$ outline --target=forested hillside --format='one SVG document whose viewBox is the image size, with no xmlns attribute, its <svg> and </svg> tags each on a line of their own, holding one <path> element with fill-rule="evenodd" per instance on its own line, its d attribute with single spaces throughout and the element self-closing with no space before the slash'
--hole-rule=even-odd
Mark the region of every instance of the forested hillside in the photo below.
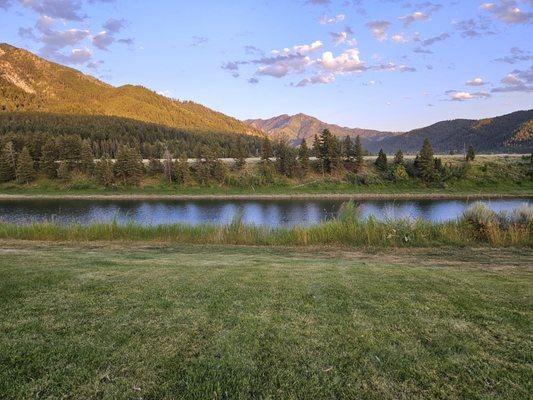
<svg viewBox="0 0 533 400">
<path fill-rule="evenodd" d="M 70 68 L 47 61 L 27 51 L 5 44 L 0 44 L 0 112 L 46 112 L 60 114 L 91 115 L 101 115 L 121 117 L 162 125 L 193 133 L 232 133 L 258 135 L 259 131 L 237 120 L 190 101 L 178 101 L 158 94 L 141 86 L 126 85 L 117 88 Z"/>
<path fill-rule="evenodd" d="M 387 152 L 393 152 L 400 148 L 407 152 L 414 152 L 418 150 L 426 138 L 430 140 L 436 152 L 441 153 L 457 152 L 462 153 L 466 147 L 473 146 L 479 153 L 533 153 L 533 131 L 532 127 L 533 115 L 533 110 L 515 112 L 503 116 L 481 120 L 470 120 L 462 119 L 440 122 L 427 127 L 411 131 L 401 135 L 386 138 L 379 142 L 373 142 L 367 143 L 368 150 L 376 153 L 381 148 Z"/>
<path fill-rule="evenodd" d="M 50 138 L 74 137 L 88 141 L 91 145 L 94 153 L 98 158 L 105 154 L 114 157 L 120 145 L 127 145 L 138 149 L 144 158 L 157 157 L 162 157 L 165 149 L 169 149 L 176 156 L 184 153 L 190 156 L 195 156 L 208 147 L 212 153 L 222 157 L 232 157 L 239 144 L 244 146 L 248 154 L 258 154 L 262 140 L 256 136 L 206 132 L 201 134 L 160 125 L 147 123 L 129 119 L 116 117 L 41 113 L 18 113 L 0 112 L 0 146 L 10 141 L 14 143 L 16 149 L 20 150 L 24 146 L 28 146 L 32 155 L 38 158 L 41 146 Z"/>
</svg>

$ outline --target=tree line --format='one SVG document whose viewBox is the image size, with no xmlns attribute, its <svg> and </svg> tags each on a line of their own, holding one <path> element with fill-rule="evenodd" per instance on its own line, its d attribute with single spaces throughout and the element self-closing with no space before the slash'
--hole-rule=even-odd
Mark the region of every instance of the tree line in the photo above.
<svg viewBox="0 0 533 400">
<path fill-rule="evenodd" d="M 103 186 L 126 185 L 139 185 L 144 176 L 161 177 L 168 182 L 183 185 L 193 184 L 228 183 L 230 167 L 239 172 L 245 169 L 249 150 L 244 139 L 239 137 L 232 151 L 235 162 L 232 167 L 222 162 L 213 146 L 202 145 L 194 155 L 196 162 L 189 164 L 189 154 L 183 151 L 178 153 L 170 147 L 163 149 L 161 157 L 151 154 L 147 165 L 143 165 L 143 156 L 140 147 L 121 143 L 113 154 L 105 152 L 99 157 L 94 149 L 94 142 L 76 135 L 49 137 L 37 153 L 31 146 L 11 140 L 3 142 L 0 154 L 0 182 L 16 181 L 22 184 L 31 182 L 39 176 L 67 181 L 75 174 L 81 174 L 94 179 Z M 382 178 L 397 182 L 415 178 L 429 184 L 443 181 L 455 172 L 442 164 L 442 160 L 435 156 L 430 142 L 427 138 L 413 162 L 405 162 L 402 151 L 398 149 L 391 162 L 383 149 L 378 153 L 372 169 L 364 159 L 367 153 L 361 143 L 360 137 L 347 137 L 341 141 L 326 129 L 315 137 L 311 149 L 303 139 L 298 148 L 293 148 L 284 140 L 273 142 L 265 137 L 260 145 L 259 179 L 256 184 L 272 184 L 279 176 L 304 179 L 309 173 L 327 175 L 346 174 L 350 182 L 364 184 L 369 183 L 371 169 L 379 173 Z M 471 162 L 475 157 L 475 150 L 470 147 L 464 161 Z M 310 162 L 313 155 L 317 161 Z"/>
</svg>

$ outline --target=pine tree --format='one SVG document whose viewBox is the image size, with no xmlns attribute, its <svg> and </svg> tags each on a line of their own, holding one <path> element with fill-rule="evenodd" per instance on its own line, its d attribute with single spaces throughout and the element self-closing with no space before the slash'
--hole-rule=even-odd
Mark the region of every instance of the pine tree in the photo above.
<svg viewBox="0 0 533 400">
<path fill-rule="evenodd" d="M 320 154 L 320 141 L 319 136 L 315 134 L 314 136 L 312 148 L 312 154 L 313 156 L 318 158 Z"/>
<path fill-rule="evenodd" d="M 87 141 L 83 141 L 81 145 L 80 158 L 79 166 L 81 171 L 88 175 L 92 175 L 94 168 L 94 155 L 90 143 Z"/>
<path fill-rule="evenodd" d="M 69 181 L 71 176 L 69 166 L 67 162 L 63 161 L 59 163 L 59 166 L 57 172 L 57 177 L 61 180 L 66 181 L 64 182 Z"/>
<path fill-rule="evenodd" d="M 356 172 L 361 172 L 364 166 L 364 153 L 363 148 L 361 142 L 360 136 L 357 136 L 355 142 L 354 150 L 355 156 L 355 164 Z"/>
<path fill-rule="evenodd" d="M 474 161 L 475 157 L 475 151 L 473 147 L 473 146 L 470 145 L 469 147 L 465 158 L 467 162 L 471 162 Z"/>
<path fill-rule="evenodd" d="M 247 152 L 243 142 L 242 138 L 239 137 L 237 143 L 235 152 L 236 152 L 234 160 L 235 160 L 235 165 L 238 170 L 243 169 L 246 164 L 246 160 Z"/>
<path fill-rule="evenodd" d="M 433 182 L 436 178 L 435 162 L 434 157 L 434 153 L 431 145 L 428 138 L 426 138 L 423 143 L 423 145 L 418 157 L 417 166 L 418 172 L 423 181 L 428 182 Z"/>
<path fill-rule="evenodd" d="M 95 166 L 95 175 L 99 183 L 107 187 L 111 186 L 114 182 L 114 178 L 113 163 L 105 153 L 101 158 L 99 162 Z"/>
<path fill-rule="evenodd" d="M 276 165 L 278 172 L 288 177 L 293 177 L 296 171 L 298 165 L 296 151 L 288 145 L 285 140 L 280 140 L 276 145 L 275 155 L 276 157 Z"/>
<path fill-rule="evenodd" d="M 319 141 L 319 152 L 318 157 L 321 163 L 322 167 L 322 171 L 326 173 L 331 173 L 335 167 L 337 167 L 339 163 L 340 154 L 339 150 L 338 142 L 328 129 L 324 129 L 320 136 Z"/>
<path fill-rule="evenodd" d="M 270 160 L 273 156 L 272 144 L 271 143 L 270 139 L 267 137 L 265 137 L 262 142 L 261 147 L 260 155 L 261 161 L 265 161 L 270 162 Z"/>
<path fill-rule="evenodd" d="M 186 185 L 190 180 L 190 171 L 187 154 L 183 153 L 182 154 L 179 159 L 176 163 L 175 169 L 176 171 L 176 179 L 179 185 Z"/>
<path fill-rule="evenodd" d="M 57 172 L 58 166 L 57 162 L 58 158 L 58 153 L 56 143 L 54 139 L 48 139 L 42 147 L 42 151 L 40 163 L 40 168 L 47 178 L 53 179 L 57 176 Z"/>
<path fill-rule="evenodd" d="M 31 156 L 27 147 L 24 147 L 21 151 L 18 157 L 17 163 L 16 174 L 16 178 L 18 183 L 25 184 L 30 182 L 35 179 L 34 161 Z"/>
<path fill-rule="evenodd" d="M 159 159 L 152 156 L 149 160 L 148 167 L 148 171 L 151 176 L 156 176 L 162 173 L 163 171 L 163 166 L 160 160 Z"/>
<path fill-rule="evenodd" d="M 140 155 L 136 150 L 127 146 L 122 146 L 118 151 L 115 165 L 114 165 L 116 177 L 124 184 L 137 185 L 140 183 L 144 169 Z"/>
<path fill-rule="evenodd" d="M 305 139 L 302 139 L 302 141 L 298 150 L 298 159 L 300 170 L 302 174 L 302 175 L 306 175 L 309 170 L 309 150 Z"/>
<path fill-rule="evenodd" d="M 386 171 L 388 166 L 388 162 L 387 157 L 383 150 L 384 149 L 380 149 L 378 156 L 375 162 L 376 167 L 380 170 L 382 171 Z"/>
<path fill-rule="evenodd" d="M 14 180 L 16 178 L 16 174 L 17 156 L 12 142 L 8 142 L 4 147 L 0 155 L 0 182 L 6 182 Z"/>
<path fill-rule="evenodd" d="M 404 158 L 403 153 L 401 149 L 399 149 L 396 153 L 394 159 L 394 164 L 397 165 L 403 165 L 404 163 Z"/>
<path fill-rule="evenodd" d="M 350 163 L 354 161 L 355 153 L 354 143 L 350 137 L 351 136 L 346 136 L 343 143 L 343 154 L 345 161 Z"/>
<path fill-rule="evenodd" d="M 167 180 L 170 184 L 171 183 L 173 178 L 174 172 L 174 164 L 172 155 L 168 149 L 166 149 L 163 156 L 164 159 L 163 164 L 163 172 L 166 182 Z"/>
</svg>

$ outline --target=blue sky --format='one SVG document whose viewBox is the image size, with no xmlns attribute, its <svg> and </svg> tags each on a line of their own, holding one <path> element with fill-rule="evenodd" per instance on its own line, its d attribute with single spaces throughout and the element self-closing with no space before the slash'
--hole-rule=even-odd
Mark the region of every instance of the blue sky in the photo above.
<svg viewBox="0 0 533 400">
<path fill-rule="evenodd" d="M 0 0 L 0 40 L 35 52 L 49 59 L 73 66 L 114 85 L 140 84 L 180 100 L 192 100 L 238 118 L 267 118 L 281 114 L 305 113 L 339 125 L 387 130 L 407 130 L 446 119 L 487 117 L 533 107 L 533 0 L 436 0 L 432 1 L 368 0 L 173 0 Z"/>
</svg>

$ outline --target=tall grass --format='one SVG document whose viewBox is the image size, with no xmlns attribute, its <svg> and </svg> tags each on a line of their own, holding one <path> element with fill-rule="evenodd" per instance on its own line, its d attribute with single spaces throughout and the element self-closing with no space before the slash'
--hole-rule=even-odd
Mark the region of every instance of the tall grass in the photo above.
<svg viewBox="0 0 533 400">
<path fill-rule="evenodd" d="M 495 213 L 480 203 L 472 205 L 459 220 L 442 223 L 435 223 L 422 220 L 395 220 L 379 221 L 372 217 L 362 220 L 357 205 L 348 202 L 336 220 L 308 227 L 272 228 L 246 225 L 240 217 L 225 226 L 207 225 L 194 226 L 181 224 L 146 226 L 133 223 L 122 225 L 116 223 L 83 225 L 61 225 L 53 222 L 24 225 L 0 223 L 0 239 L 15 239 L 39 241 L 133 241 L 178 243 L 289 246 L 324 245 L 356 247 L 364 246 L 393 247 L 460 246 L 475 245 L 533 247 L 533 207 L 525 205 L 511 214 Z"/>
</svg>

